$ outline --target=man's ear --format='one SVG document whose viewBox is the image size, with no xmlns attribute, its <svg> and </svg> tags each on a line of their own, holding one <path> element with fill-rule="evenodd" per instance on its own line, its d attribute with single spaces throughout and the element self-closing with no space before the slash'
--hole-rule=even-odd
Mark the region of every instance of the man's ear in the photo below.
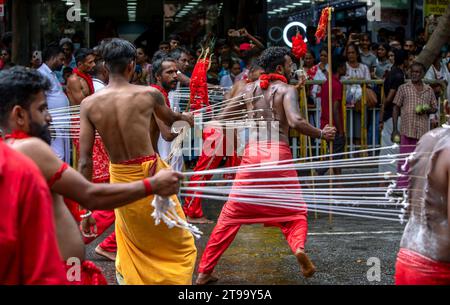
<svg viewBox="0 0 450 305">
<path fill-rule="evenodd" d="M 10 121 L 16 125 L 17 127 L 21 127 L 25 126 L 28 121 L 29 118 L 28 117 L 27 111 L 20 106 L 19 105 L 15 105 L 11 111 L 10 116 Z"/>
<path fill-rule="evenodd" d="M 444 110 L 448 118 L 449 115 L 450 117 L 450 106 L 447 98 L 445 101 L 444 99 Z"/>
<path fill-rule="evenodd" d="M 281 65 L 277 65 L 277 66 L 275 71 L 279 74 L 284 75 L 284 67 Z"/>
</svg>

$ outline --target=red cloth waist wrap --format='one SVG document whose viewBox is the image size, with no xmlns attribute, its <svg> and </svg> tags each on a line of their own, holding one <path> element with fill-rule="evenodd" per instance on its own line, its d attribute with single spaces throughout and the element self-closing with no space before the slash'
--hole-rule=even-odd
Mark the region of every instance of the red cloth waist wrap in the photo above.
<svg viewBox="0 0 450 305">
<path fill-rule="evenodd" d="M 395 279 L 395 285 L 450 285 L 450 263 L 436 261 L 423 255 L 409 249 L 401 248 L 397 257 Z"/>
<path fill-rule="evenodd" d="M 294 169 L 277 169 L 266 171 L 253 171 L 241 167 L 252 165 L 256 165 L 267 162 L 275 162 L 268 166 L 276 166 L 276 161 L 291 160 L 292 154 L 289 145 L 284 142 L 250 142 L 246 147 L 240 164 L 241 168 L 237 171 L 230 196 L 228 201 L 225 205 L 220 216 L 226 223 L 235 224 L 263 223 L 267 225 L 275 225 L 276 223 L 285 222 L 301 219 L 306 219 L 307 212 L 307 208 L 302 196 L 300 184 L 297 178 L 297 171 Z M 256 187 L 274 190 L 290 190 L 289 194 L 285 195 L 281 192 L 273 195 L 268 195 L 262 192 L 260 197 L 257 193 L 241 195 L 233 192 L 245 192 L 250 187 Z M 289 207 L 273 202 L 282 200 L 290 200 L 289 204 L 296 205 L 293 207 Z M 245 181 L 245 179 L 268 179 L 268 181 Z M 292 181 L 278 181 L 274 179 L 292 178 Z M 271 204 L 274 206 L 261 205 L 257 205 L 253 203 Z M 252 203 L 245 203 L 244 200 L 251 200 Z M 291 163 L 286 162 L 281 165 L 287 165 Z M 265 187 L 265 185 L 270 185 L 270 187 Z M 247 187 L 245 190 L 241 187 Z M 252 188 L 254 191 L 258 188 Z"/>
</svg>

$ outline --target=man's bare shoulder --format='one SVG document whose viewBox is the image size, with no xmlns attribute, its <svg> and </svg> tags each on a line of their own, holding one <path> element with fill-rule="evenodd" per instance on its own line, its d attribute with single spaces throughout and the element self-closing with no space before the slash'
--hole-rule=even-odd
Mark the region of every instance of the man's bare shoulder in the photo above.
<svg viewBox="0 0 450 305">
<path fill-rule="evenodd" d="M 137 87 L 141 87 L 142 92 L 152 98 L 152 102 L 153 101 L 158 105 L 165 105 L 165 98 L 161 92 L 157 89 L 152 87 L 141 86 L 137 86 Z"/>
<path fill-rule="evenodd" d="M 70 83 L 75 83 L 80 81 L 80 78 L 75 74 L 71 74 L 67 79 L 67 81 L 68 85 Z"/>
<path fill-rule="evenodd" d="M 52 151 L 49 145 L 42 140 L 38 138 L 34 137 L 29 137 L 31 138 L 24 139 L 20 141 L 16 141 L 13 146 L 14 148 L 15 149 L 27 155 L 30 155 L 39 153 L 52 154 Z"/>
<path fill-rule="evenodd" d="M 42 140 L 36 137 L 32 137 L 19 141 L 15 142 L 12 146 L 12 148 L 20 152 L 28 157 L 33 160 L 40 169 L 44 172 L 44 168 L 48 165 L 59 163 L 59 159 L 58 159 L 49 145 Z"/>
</svg>

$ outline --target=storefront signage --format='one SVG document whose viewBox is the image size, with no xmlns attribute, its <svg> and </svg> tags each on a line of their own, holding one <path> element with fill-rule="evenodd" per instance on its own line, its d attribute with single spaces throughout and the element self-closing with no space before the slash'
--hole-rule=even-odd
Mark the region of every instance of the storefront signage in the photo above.
<svg viewBox="0 0 450 305">
<path fill-rule="evenodd" d="M 445 11 L 447 7 L 450 3 L 450 0 L 424 0 L 424 6 L 425 16 L 436 15 L 434 16 L 439 16 L 444 15 Z"/>
</svg>

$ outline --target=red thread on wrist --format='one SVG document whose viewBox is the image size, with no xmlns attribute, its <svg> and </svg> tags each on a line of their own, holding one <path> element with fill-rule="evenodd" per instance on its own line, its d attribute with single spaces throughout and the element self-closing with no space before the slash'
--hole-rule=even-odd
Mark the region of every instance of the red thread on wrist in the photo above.
<svg viewBox="0 0 450 305">
<path fill-rule="evenodd" d="M 144 179 L 143 181 L 145 188 L 145 192 L 146 196 L 152 195 L 153 193 L 151 184 L 149 180 L 150 179 Z"/>
</svg>

